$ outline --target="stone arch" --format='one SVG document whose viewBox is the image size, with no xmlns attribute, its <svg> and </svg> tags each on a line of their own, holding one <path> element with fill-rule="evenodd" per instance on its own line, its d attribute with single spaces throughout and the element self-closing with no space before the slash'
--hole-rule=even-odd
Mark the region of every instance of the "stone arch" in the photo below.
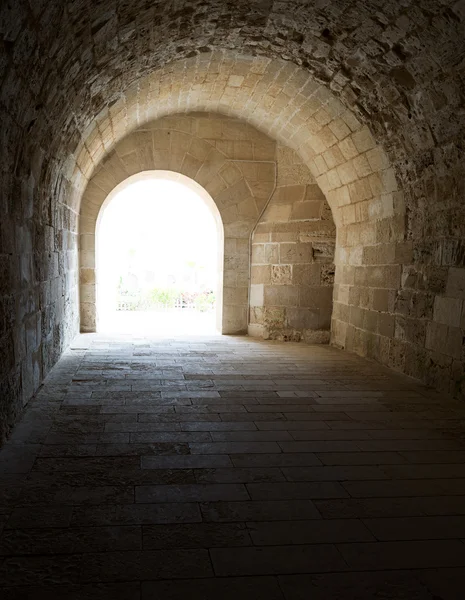
<svg viewBox="0 0 465 600">
<path fill-rule="evenodd" d="M 171 120 L 163 119 L 145 125 L 122 139 L 101 163 L 86 187 L 82 200 L 80 214 L 80 280 L 81 330 L 85 332 L 96 331 L 95 233 L 98 216 L 107 196 L 118 186 L 132 176 L 148 171 L 163 170 L 177 173 L 190 179 L 209 194 L 217 207 L 224 230 L 223 280 L 222 297 L 222 321 L 221 332 L 230 333 L 246 333 L 248 321 L 249 246 L 250 237 L 258 218 L 272 194 L 275 184 L 275 143 L 252 127 L 231 120 L 205 119 L 202 125 L 214 128 L 219 125 L 230 129 L 239 146 L 231 153 L 186 130 L 189 118 L 179 118 L 176 130 Z M 249 158 L 236 158 L 243 155 L 245 142 Z"/>
<path fill-rule="evenodd" d="M 394 300 L 401 286 L 402 273 L 412 260 L 412 242 L 407 239 L 404 201 L 392 166 L 385 151 L 375 140 L 368 127 L 324 85 L 316 81 L 309 72 L 289 62 L 258 56 L 253 57 L 221 50 L 172 63 L 137 81 L 109 107 L 103 110 L 85 133 L 75 154 L 69 201 L 77 210 L 85 184 L 98 175 L 100 164 L 129 131 L 143 129 L 144 124 L 161 118 L 175 124 L 177 112 L 208 111 L 239 119 L 296 151 L 313 175 L 329 204 L 337 227 L 336 273 L 331 337 L 334 344 L 390 364 L 395 360 L 396 345 L 394 341 L 395 319 L 393 312 Z"/>
<path fill-rule="evenodd" d="M 241 113 L 283 139 L 294 136 L 298 146 L 305 145 L 305 136 L 325 143 L 304 159 L 323 169 L 323 186 L 337 183 L 324 154 L 337 146 L 356 171 L 356 180 L 342 161 L 335 170 L 348 184 L 326 190 L 344 221 L 338 240 L 339 281 L 336 286 L 334 341 L 450 392 L 463 394 L 465 373 L 463 356 L 465 263 L 464 254 L 465 222 L 455 217 L 463 211 L 464 105 L 465 90 L 462 72 L 465 38 L 463 5 L 455 0 L 422 3 L 382 2 L 367 5 L 366 1 L 297 3 L 293 0 L 260 3 L 251 11 L 248 3 L 221 3 L 211 0 L 192 0 L 185 11 L 182 3 L 167 3 L 160 15 L 157 3 L 105 1 L 88 10 L 85 3 L 72 1 L 48 3 L 2 2 L 0 19 L 4 42 L 0 111 L 2 126 L 2 198 L 1 243 L 6 285 L 0 343 L 1 360 L 0 384 L 8 411 L 15 415 L 31 396 L 78 330 L 77 224 L 80 198 L 102 156 L 121 138 L 155 116 L 207 109 L 232 115 Z M 376 172 L 366 185 L 366 163 L 354 153 L 350 140 Z M 391 163 L 369 135 L 366 141 L 363 123 L 387 153 Z M 389 286 L 380 289 L 378 275 L 388 267 L 383 279 Z M 342 121 L 324 122 L 334 110 Z M 338 138 L 334 144 L 325 126 Z M 324 113 L 317 109 L 324 97 Z"/>
<path fill-rule="evenodd" d="M 95 257 L 92 255 L 93 260 L 88 260 L 88 264 L 95 263 L 95 269 L 83 266 L 80 270 L 80 288 L 81 298 L 91 298 L 95 297 L 95 301 L 81 302 L 81 327 L 92 330 L 98 330 L 101 305 L 99 301 L 99 289 L 101 282 L 101 275 L 99 271 L 99 229 L 105 209 L 119 192 L 137 182 L 143 180 L 159 179 L 168 180 L 180 183 L 185 187 L 193 191 L 209 209 L 216 225 L 217 239 L 217 286 L 215 293 L 217 301 L 216 316 L 216 326 L 218 331 L 222 331 L 223 325 L 223 270 L 224 248 L 224 229 L 221 215 L 215 202 L 204 188 L 189 177 L 178 172 L 166 170 L 149 170 L 140 172 L 130 176 L 115 187 L 102 204 L 95 223 L 94 233 L 95 241 Z M 90 213 L 88 219 L 88 230 L 93 229 L 90 225 L 94 220 Z"/>
</svg>

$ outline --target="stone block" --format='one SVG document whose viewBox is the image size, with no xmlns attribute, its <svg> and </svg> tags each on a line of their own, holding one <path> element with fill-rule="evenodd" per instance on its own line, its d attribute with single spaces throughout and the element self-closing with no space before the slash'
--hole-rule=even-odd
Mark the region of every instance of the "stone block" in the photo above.
<svg viewBox="0 0 465 600">
<path fill-rule="evenodd" d="M 461 356 L 463 336 L 461 328 L 449 327 L 445 324 L 434 322 L 427 322 L 426 339 L 425 348 L 459 359 Z"/>
<path fill-rule="evenodd" d="M 365 155 L 368 161 L 373 172 L 382 170 L 386 169 L 389 165 L 389 160 L 385 152 L 380 146 L 376 146 L 370 150 Z"/>
<path fill-rule="evenodd" d="M 258 163 L 257 170 L 257 176 L 259 181 L 268 182 L 275 182 L 275 176 L 276 168 L 274 163 L 268 162 Z"/>
<path fill-rule="evenodd" d="M 79 239 L 80 243 L 80 251 L 84 253 L 95 253 L 95 235 L 93 234 L 81 234 Z"/>
<path fill-rule="evenodd" d="M 294 264 L 292 267 L 292 285 L 303 285 L 316 286 L 320 285 L 321 281 L 321 270 L 323 266 L 319 264 Z"/>
<path fill-rule="evenodd" d="M 296 205 L 286 204 L 270 204 L 267 208 L 262 218 L 263 222 L 272 222 L 289 221 Z M 293 213 L 291 218 L 295 219 L 296 218 Z"/>
<path fill-rule="evenodd" d="M 287 186 L 277 188 L 272 198 L 271 202 L 274 204 L 292 204 L 295 202 L 299 202 L 303 201 L 306 191 L 306 185 L 289 185 Z"/>
<path fill-rule="evenodd" d="M 323 193 L 316 183 L 311 185 L 306 185 L 305 191 L 305 195 L 304 200 L 307 201 L 319 201 L 325 203 L 326 199 Z"/>
<path fill-rule="evenodd" d="M 346 160 L 350 160 L 359 154 L 359 152 L 354 143 L 353 139 L 351 137 L 347 137 L 340 142 L 339 141 L 338 147 Z"/>
<path fill-rule="evenodd" d="M 423 347 L 425 343 L 426 329 L 426 323 L 417 319 L 412 319 L 401 316 L 396 316 L 395 323 L 395 338 L 406 341 L 419 347 Z"/>
<path fill-rule="evenodd" d="M 321 215 L 322 207 L 322 201 L 306 201 L 304 202 L 297 202 L 292 205 L 292 210 L 290 214 L 290 220 L 300 220 L 319 219 Z"/>
<path fill-rule="evenodd" d="M 82 303 L 86 304 L 95 303 L 96 299 L 96 286 L 93 284 L 86 284 L 80 286 L 80 298 Z"/>
<path fill-rule="evenodd" d="M 362 154 L 354 158 L 352 163 L 358 176 L 362 178 L 369 176 L 373 171 L 366 156 Z"/>
<path fill-rule="evenodd" d="M 271 242 L 298 242 L 300 235 L 298 230 L 299 228 L 298 224 L 294 224 L 290 223 L 296 231 L 272 232 L 271 235 Z"/>
<path fill-rule="evenodd" d="M 274 160 L 275 156 L 276 148 L 276 143 L 271 140 L 267 141 L 263 140 L 264 141 L 254 141 L 253 148 L 253 155 L 255 160 L 259 161 L 270 160 Z"/>
<path fill-rule="evenodd" d="M 389 304 L 390 290 L 386 289 L 373 289 L 373 310 L 383 312 L 387 312 L 391 310 Z"/>
<path fill-rule="evenodd" d="M 223 300 L 225 304 L 232 305 L 246 305 L 248 298 L 248 291 L 247 287 L 235 287 L 233 288 L 225 286 L 223 290 Z"/>
<path fill-rule="evenodd" d="M 294 307 L 299 305 L 299 288 L 295 286 L 289 286 L 272 285 L 264 287 L 264 305 L 267 307 Z"/>
<path fill-rule="evenodd" d="M 340 179 L 341 184 L 344 185 L 349 184 L 354 181 L 357 180 L 358 176 L 354 165 L 352 161 L 348 161 L 337 167 L 337 173 Z M 338 185 L 334 187 L 339 187 Z"/>
<path fill-rule="evenodd" d="M 95 284 L 95 269 L 84 268 L 80 268 L 80 280 L 81 284 Z"/>
<path fill-rule="evenodd" d="M 280 246 L 277 244 L 271 243 L 269 244 L 265 244 L 265 262 L 270 263 L 277 263 L 279 262 L 279 258 Z"/>
<path fill-rule="evenodd" d="M 252 244 L 252 264 L 262 264 L 266 262 L 265 255 L 265 244 L 254 244 L 256 243 Z"/>
<path fill-rule="evenodd" d="M 195 179 L 198 172 L 202 164 L 200 160 L 191 155 L 187 153 L 184 158 L 181 168 L 181 172 L 185 175 L 193 179 Z"/>
<path fill-rule="evenodd" d="M 465 299 L 465 268 L 459 268 L 451 267 L 448 273 L 447 280 L 446 293 L 448 297 L 454 298 Z"/>
<path fill-rule="evenodd" d="M 274 285 L 290 285 L 292 282 L 292 265 L 271 265 L 271 283 Z"/>
<path fill-rule="evenodd" d="M 228 186 L 230 186 L 234 184 L 242 179 L 242 175 L 239 169 L 231 163 L 227 163 L 219 172 L 220 175 Z"/>
<path fill-rule="evenodd" d="M 259 284 L 253 283 L 250 287 L 250 294 L 249 303 L 251 307 L 262 307 L 264 304 L 264 284 Z"/>
<path fill-rule="evenodd" d="M 436 295 L 434 303 L 434 321 L 453 327 L 460 327 L 462 310 L 464 303 L 462 299 L 437 296 Z"/>
<path fill-rule="evenodd" d="M 256 220 L 259 215 L 259 210 L 256 204 L 255 199 L 251 196 L 247 197 L 237 204 L 237 213 L 239 218 L 247 219 Z"/>
<path fill-rule="evenodd" d="M 320 328 L 320 312 L 318 308 L 314 309 L 304 308 L 287 308 L 286 313 L 286 325 L 291 328 L 298 330 L 310 329 L 311 330 L 316 330 Z"/>
<path fill-rule="evenodd" d="M 280 246 L 280 263 L 285 264 L 310 263 L 313 262 L 313 248 L 311 243 L 282 243 Z"/>
<path fill-rule="evenodd" d="M 342 118 L 335 118 L 327 125 L 338 140 L 342 140 L 352 133 L 350 129 Z"/>
<path fill-rule="evenodd" d="M 317 308 L 323 311 L 326 307 L 329 311 L 332 307 L 332 301 L 333 291 L 331 287 L 313 286 L 302 286 L 300 290 L 300 302 L 298 306 L 313 309 Z"/>
<path fill-rule="evenodd" d="M 253 324 L 261 324 L 263 323 L 264 313 L 264 308 L 261 306 L 254 306 L 256 307 L 251 307 L 250 312 L 250 323 Z"/>
<path fill-rule="evenodd" d="M 355 146 L 359 153 L 367 152 L 375 147 L 376 143 L 372 135 L 367 126 L 363 127 L 358 131 L 352 134 L 352 140 Z"/>
</svg>

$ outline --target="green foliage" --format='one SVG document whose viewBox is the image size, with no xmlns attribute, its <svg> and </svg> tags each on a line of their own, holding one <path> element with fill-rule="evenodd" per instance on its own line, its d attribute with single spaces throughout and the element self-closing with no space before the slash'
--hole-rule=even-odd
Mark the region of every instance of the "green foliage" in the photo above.
<svg viewBox="0 0 465 600">
<path fill-rule="evenodd" d="M 146 299 L 146 303 L 150 306 L 162 304 L 165 308 L 173 308 L 180 297 L 180 291 L 174 288 L 152 288 L 147 295 Z"/>
<path fill-rule="evenodd" d="M 200 292 L 187 292 L 173 287 L 169 288 L 153 288 L 142 295 L 141 292 L 134 294 L 122 289 L 120 285 L 119 294 L 119 299 L 120 305 L 125 306 L 119 310 L 146 310 L 161 309 L 188 308 L 204 312 L 208 311 L 214 308 L 216 299 L 214 293 L 210 291 Z"/>
<path fill-rule="evenodd" d="M 201 312 L 205 312 L 213 308 L 215 301 L 215 295 L 212 293 L 205 292 L 198 295 L 197 296 L 194 301 L 194 305 L 195 309 Z"/>
</svg>

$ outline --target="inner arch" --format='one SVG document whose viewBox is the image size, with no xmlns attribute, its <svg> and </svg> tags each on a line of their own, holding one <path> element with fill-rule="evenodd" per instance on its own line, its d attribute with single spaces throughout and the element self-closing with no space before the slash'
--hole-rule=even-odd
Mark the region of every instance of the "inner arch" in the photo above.
<svg viewBox="0 0 465 600">
<path fill-rule="evenodd" d="M 207 222 L 200 232 L 185 230 L 196 225 L 195 214 L 199 209 L 199 202 L 207 208 L 199 218 L 212 217 L 216 240 L 208 249 L 204 248 L 203 254 L 209 253 L 208 262 L 215 272 L 208 275 L 208 287 L 213 284 L 213 292 L 216 299 L 215 327 L 220 332 L 222 320 L 222 296 L 224 232 L 221 217 L 215 203 L 205 189 L 190 178 L 182 174 L 164 170 L 143 171 L 129 177 L 114 188 L 101 206 L 96 225 L 96 331 L 107 331 L 111 330 L 130 331 L 144 323 L 143 327 L 154 331 L 161 328 L 169 334 L 173 328 L 185 327 L 182 332 L 197 330 L 193 321 L 200 319 L 206 328 L 210 327 L 204 317 L 190 315 L 190 324 L 184 314 L 157 316 L 136 312 L 138 308 L 143 310 L 150 295 L 156 289 L 173 293 L 178 290 L 179 295 L 200 291 L 192 289 L 192 282 L 186 285 L 179 264 L 175 265 L 171 259 L 173 243 L 179 247 L 178 258 L 189 260 L 196 254 L 196 248 L 202 247 L 202 241 L 195 239 L 195 235 L 206 235 L 207 241 L 212 239 L 208 232 L 210 228 Z M 139 255 L 135 257 L 131 276 L 122 281 L 124 292 L 128 293 L 129 279 L 135 279 L 133 292 L 127 299 L 127 306 L 118 306 L 117 281 L 126 270 L 125 264 L 127 245 L 115 244 L 115 233 L 120 235 L 120 239 L 128 236 Z M 137 222 L 158 217 L 163 221 L 155 224 L 152 231 L 150 225 Z M 163 248 L 153 237 L 159 237 L 162 230 Z M 132 201 L 134 214 L 128 214 L 128 205 Z M 183 247 L 187 239 L 191 242 L 190 249 Z M 126 227 L 135 227 L 136 234 L 129 232 Z M 123 213 L 127 213 L 127 222 L 122 222 Z M 170 209 L 163 208 L 170 203 L 175 205 Z M 139 303 L 129 307 L 135 299 Z M 179 212 L 188 210 L 187 216 Z M 142 236 L 143 240 L 137 240 L 137 235 Z M 136 311 L 128 314 L 128 308 Z M 190 216 L 191 224 L 185 222 Z M 121 304 L 124 295 L 119 298 Z M 141 248 L 144 256 L 140 256 Z"/>
</svg>

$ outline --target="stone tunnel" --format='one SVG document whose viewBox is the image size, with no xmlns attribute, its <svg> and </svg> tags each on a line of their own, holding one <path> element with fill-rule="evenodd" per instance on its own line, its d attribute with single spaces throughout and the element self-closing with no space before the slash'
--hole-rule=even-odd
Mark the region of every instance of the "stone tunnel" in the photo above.
<svg viewBox="0 0 465 600">
<path fill-rule="evenodd" d="M 465 394 L 465 2 L 461 0 L 313 0 L 305 1 L 137 0 L 2 0 L 0 8 L 0 132 L 1 136 L 0 279 L 0 529 L 0 574 L 8 599 L 65 595 L 71 598 L 238 598 L 294 600 L 311 598 L 459 598 L 465 565 L 463 405 Z M 149 171 L 165 171 L 189 180 L 210 197 L 223 229 L 220 337 L 209 340 L 101 337 L 97 309 L 96 225 L 105 201 L 124 181 Z"/>
</svg>

